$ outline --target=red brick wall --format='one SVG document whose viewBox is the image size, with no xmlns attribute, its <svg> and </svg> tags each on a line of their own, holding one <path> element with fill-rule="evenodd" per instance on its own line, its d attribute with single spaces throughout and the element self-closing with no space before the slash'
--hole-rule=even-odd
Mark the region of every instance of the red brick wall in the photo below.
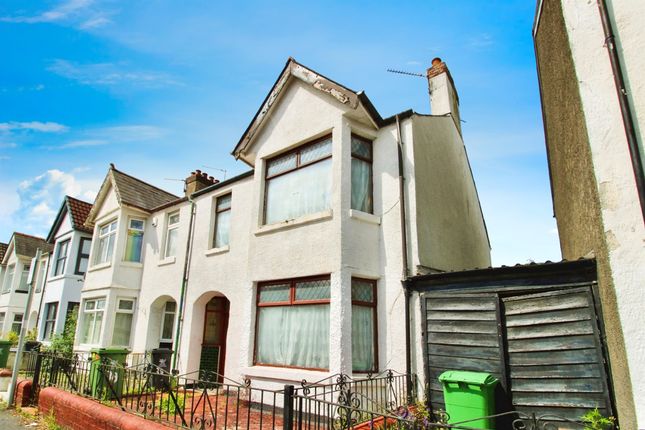
<svg viewBox="0 0 645 430">
<path fill-rule="evenodd" d="M 95 401 L 78 396 L 52 387 L 41 389 L 39 396 L 39 405 L 40 413 L 45 416 L 53 412 L 57 423 L 62 426 L 75 430 L 139 430 L 143 428 L 153 430 L 168 430 L 168 427 L 123 411 L 103 405 Z"/>
<path fill-rule="evenodd" d="M 31 405 L 32 382 L 31 380 L 23 379 L 18 379 L 15 392 L 15 405 L 21 407 L 25 407 Z"/>
</svg>

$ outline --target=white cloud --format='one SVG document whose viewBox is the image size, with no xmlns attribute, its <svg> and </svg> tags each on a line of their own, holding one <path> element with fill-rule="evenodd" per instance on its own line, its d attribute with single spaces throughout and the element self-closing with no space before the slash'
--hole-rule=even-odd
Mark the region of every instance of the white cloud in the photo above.
<svg viewBox="0 0 645 430">
<path fill-rule="evenodd" d="M 5 149 L 16 148 L 18 145 L 16 143 L 12 142 L 0 142 L 0 149 Z"/>
<path fill-rule="evenodd" d="M 477 49 L 481 49 L 489 47 L 494 44 L 494 40 L 491 34 L 487 33 L 482 33 L 472 37 L 468 39 L 468 45 L 469 47 Z"/>
<path fill-rule="evenodd" d="M 0 123 L 0 131 L 4 131 L 9 132 L 15 130 L 22 130 L 42 132 L 49 133 L 57 133 L 69 131 L 69 127 L 55 122 L 48 122 L 32 121 L 30 122 L 8 122 Z"/>
<path fill-rule="evenodd" d="M 19 225 L 25 232 L 42 235 L 46 234 L 54 219 L 65 195 L 67 195 L 89 201 L 93 201 L 101 181 L 90 179 L 81 179 L 74 174 L 56 169 L 51 169 L 34 178 L 22 181 L 18 186 L 16 191 L 19 198 L 19 205 L 14 204 L 10 210 L 4 210 L 4 216 L 12 219 L 14 225 Z M 0 211 L 0 220 L 3 213 Z"/>
<path fill-rule="evenodd" d="M 77 81 L 82 84 L 86 85 L 101 86 L 109 86 L 126 85 L 143 88 L 157 88 L 182 84 L 167 73 L 145 70 L 134 70 L 122 63 L 100 63 L 80 64 L 61 59 L 55 59 L 48 68 L 48 70 L 65 78 Z"/>
<path fill-rule="evenodd" d="M 3 155 L 0 155 L 0 160 L 7 160 L 11 159 L 11 157 Z"/>
<path fill-rule="evenodd" d="M 105 140 L 95 139 L 88 139 L 84 140 L 78 140 L 69 142 L 62 145 L 55 149 L 68 149 L 72 148 L 91 147 L 100 146 L 108 144 L 109 142 Z"/>
<path fill-rule="evenodd" d="M 70 23 L 76 25 L 81 29 L 90 29 L 100 27 L 110 23 L 109 17 L 111 13 L 107 11 L 99 9 L 95 0 L 68 0 L 62 2 L 50 9 L 34 15 L 24 15 L 0 17 L 0 21 L 4 22 L 32 24 L 41 23 Z"/>
</svg>

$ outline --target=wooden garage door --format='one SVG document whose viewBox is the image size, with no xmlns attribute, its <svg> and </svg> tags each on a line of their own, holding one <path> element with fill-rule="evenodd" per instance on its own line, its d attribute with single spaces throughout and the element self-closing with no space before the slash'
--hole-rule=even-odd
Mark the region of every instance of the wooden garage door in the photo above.
<svg viewBox="0 0 645 430">
<path fill-rule="evenodd" d="M 429 378 L 429 399 L 433 410 L 445 409 L 442 388 L 437 377 L 446 370 L 463 370 L 488 372 L 504 381 L 503 342 L 498 321 L 500 313 L 498 294 L 461 294 L 455 295 L 431 294 L 424 299 L 426 322 L 425 332 L 427 373 Z"/>
<path fill-rule="evenodd" d="M 612 415 L 611 407 L 595 309 L 590 288 L 586 287 L 561 291 L 504 298 L 503 303 L 508 351 L 508 363 L 512 403 L 517 410 L 541 414 L 554 414 L 575 420 L 590 409 L 598 407 L 604 415 Z"/>
</svg>

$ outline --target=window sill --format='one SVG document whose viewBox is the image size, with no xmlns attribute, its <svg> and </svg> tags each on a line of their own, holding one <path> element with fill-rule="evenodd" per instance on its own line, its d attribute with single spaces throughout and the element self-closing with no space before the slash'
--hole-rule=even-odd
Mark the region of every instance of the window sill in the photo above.
<svg viewBox="0 0 645 430">
<path fill-rule="evenodd" d="M 101 263 L 93 266 L 88 269 L 88 272 L 92 272 L 104 269 L 110 267 L 112 263 L 111 262 L 107 262 L 105 263 Z"/>
<path fill-rule="evenodd" d="M 350 209 L 349 214 L 350 218 L 352 218 L 364 222 L 377 225 L 381 225 L 381 217 L 368 213 L 352 209 Z"/>
<path fill-rule="evenodd" d="M 333 218 L 333 211 L 330 209 L 325 211 L 303 216 L 299 218 L 285 221 L 273 224 L 265 225 L 259 228 L 255 233 L 256 236 L 272 233 L 272 232 L 284 230 L 299 226 L 325 221 Z"/>
<path fill-rule="evenodd" d="M 127 267 L 137 268 L 141 268 L 143 267 L 143 263 L 137 262 L 122 261 L 121 264 L 122 266 Z"/>
<path fill-rule="evenodd" d="M 176 262 L 176 257 L 174 256 L 170 257 L 168 257 L 158 262 L 157 266 L 163 266 L 173 264 Z"/>
<path fill-rule="evenodd" d="M 215 248 L 210 249 L 205 251 L 204 255 L 206 256 L 210 256 L 222 254 L 228 252 L 229 252 L 230 248 L 228 244 L 226 246 Z"/>
<path fill-rule="evenodd" d="M 283 381 L 292 381 L 299 382 L 305 379 L 311 381 L 326 379 L 330 374 L 329 372 L 303 369 L 285 368 L 269 366 L 255 365 L 257 366 L 248 367 L 241 369 L 242 373 L 246 376 L 253 378 L 258 378 Z"/>
</svg>

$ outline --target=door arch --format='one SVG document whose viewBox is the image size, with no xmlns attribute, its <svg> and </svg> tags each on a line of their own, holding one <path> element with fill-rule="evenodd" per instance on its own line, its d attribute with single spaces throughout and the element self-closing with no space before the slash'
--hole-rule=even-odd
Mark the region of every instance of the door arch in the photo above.
<svg viewBox="0 0 645 430">
<path fill-rule="evenodd" d="M 205 306 L 204 326 L 201 349 L 199 373 L 201 379 L 210 381 L 216 379 L 217 382 L 223 382 L 223 376 L 225 369 L 226 343 L 230 305 L 229 300 L 225 297 L 221 296 L 215 296 Z"/>
</svg>

